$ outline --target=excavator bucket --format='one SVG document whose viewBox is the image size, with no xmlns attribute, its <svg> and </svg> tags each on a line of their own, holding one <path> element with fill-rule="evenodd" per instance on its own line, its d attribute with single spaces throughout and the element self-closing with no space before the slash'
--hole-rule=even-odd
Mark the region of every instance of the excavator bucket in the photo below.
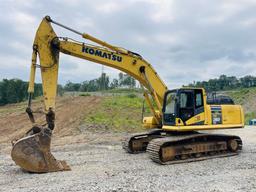
<svg viewBox="0 0 256 192">
<path fill-rule="evenodd" d="M 41 173 L 60 171 L 64 171 L 71 170 L 69 166 L 65 161 L 60 161 L 55 159 L 50 150 L 51 136 L 51 130 L 48 128 L 36 128 L 40 130 L 39 131 L 39 132 L 28 135 L 18 140 L 13 143 L 13 147 L 11 152 L 11 156 L 14 162 L 23 169 L 28 172 Z"/>
</svg>

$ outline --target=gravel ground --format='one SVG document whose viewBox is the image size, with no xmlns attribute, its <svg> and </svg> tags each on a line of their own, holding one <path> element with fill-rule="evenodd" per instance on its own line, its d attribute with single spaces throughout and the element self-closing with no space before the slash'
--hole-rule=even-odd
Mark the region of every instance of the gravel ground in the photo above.
<svg viewBox="0 0 256 192">
<path fill-rule="evenodd" d="M 154 191 L 212 191 L 210 192 L 256 191 L 256 127 L 246 127 L 245 129 L 237 130 L 219 131 L 222 132 L 235 134 L 241 136 L 244 144 L 243 150 L 241 154 L 233 157 L 214 159 L 203 161 L 184 164 L 166 165 L 159 165 L 151 161 L 145 153 L 135 155 L 127 154 L 121 149 L 120 140 L 125 134 L 115 133 L 92 133 L 84 135 L 84 142 L 80 142 L 83 138 L 80 137 L 79 143 L 70 142 L 69 144 L 63 145 L 65 139 L 57 139 L 53 143 L 52 151 L 57 159 L 65 159 L 72 166 L 72 171 L 50 173 L 44 174 L 31 174 L 24 172 L 15 165 L 8 153 L 11 147 L 2 145 L 0 155 L 0 191 L 18 192 L 27 191 L 91 191 L 125 191 L 129 192 Z M 104 138 L 99 139 L 100 135 Z"/>
</svg>

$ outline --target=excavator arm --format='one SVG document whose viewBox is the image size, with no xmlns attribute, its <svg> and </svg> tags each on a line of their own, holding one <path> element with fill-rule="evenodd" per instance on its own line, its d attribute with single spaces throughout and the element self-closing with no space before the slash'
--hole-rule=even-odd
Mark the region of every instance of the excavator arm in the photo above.
<svg viewBox="0 0 256 192">
<path fill-rule="evenodd" d="M 41 23 L 37 31 L 33 47 L 31 70 L 29 88 L 29 96 L 33 93 L 36 69 L 38 66 L 41 70 L 45 107 L 46 112 L 53 113 L 55 109 L 55 101 L 57 89 L 57 85 L 59 61 L 59 52 L 86 60 L 87 60 L 114 68 L 124 72 L 130 75 L 140 82 L 140 83 L 144 88 L 145 92 L 144 93 L 145 97 L 154 116 L 155 126 L 161 126 L 161 113 L 164 96 L 167 89 L 166 85 L 163 82 L 151 65 L 138 54 L 109 44 L 87 34 L 78 32 L 70 28 L 51 20 L 51 17 L 46 16 Z M 82 42 L 78 42 L 68 38 L 57 37 L 50 23 L 53 23 L 72 31 L 80 35 L 84 38 L 99 45 L 93 45 Z M 157 109 L 154 108 L 152 103 L 148 96 L 149 93 L 156 104 Z M 39 55 L 40 65 L 36 64 L 37 55 Z M 28 108 L 30 108 L 31 102 L 30 100 Z"/>
<path fill-rule="evenodd" d="M 29 86 L 28 90 L 29 96 L 28 106 L 26 110 L 33 125 L 32 129 L 28 131 L 25 137 L 17 141 L 13 142 L 13 147 L 11 155 L 16 164 L 28 171 L 33 172 L 49 172 L 54 171 L 71 170 L 65 161 L 59 161 L 54 158 L 50 151 L 50 146 L 52 131 L 55 125 L 55 105 L 58 81 L 59 57 L 59 52 L 69 55 L 117 69 L 126 73 L 137 79 L 143 88 L 145 98 L 154 116 L 146 118 L 142 121 L 149 127 L 161 127 L 162 109 L 164 95 L 167 90 L 166 86 L 151 65 L 138 54 L 120 47 L 116 47 L 85 33 L 81 33 L 75 30 L 54 21 L 47 15 L 42 21 L 36 33 L 33 46 L 32 59 Z M 46 124 L 42 125 L 38 125 L 34 119 L 32 107 L 31 107 L 36 71 L 38 67 L 41 72 L 44 102 L 45 106 L 44 110 L 46 117 Z M 51 23 L 52 23 L 71 31 L 94 43 L 93 45 L 84 42 L 80 42 L 67 38 L 58 37 L 53 30 Z M 39 57 L 39 65 L 37 62 Z M 150 99 L 150 95 L 153 101 Z"/>
</svg>

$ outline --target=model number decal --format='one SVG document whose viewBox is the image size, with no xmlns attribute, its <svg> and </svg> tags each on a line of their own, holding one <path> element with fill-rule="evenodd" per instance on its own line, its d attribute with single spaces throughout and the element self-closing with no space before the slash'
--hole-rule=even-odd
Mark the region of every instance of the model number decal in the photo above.
<svg viewBox="0 0 256 192">
<path fill-rule="evenodd" d="M 92 55 L 108 59 L 113 61 L 122 62 L 122 57 L 117 55 L 108 53 L 100 50 L 96 50 L 92 48 L 84 47 L 82 47 L 82 52 Z"/>
<path fill-rule="evenodd" d="M 222 124 L 222 113 L 221 106 L 211 106 L 212 121 L 213 126 L 214 125 L 218 124 Z"/>
</svg>

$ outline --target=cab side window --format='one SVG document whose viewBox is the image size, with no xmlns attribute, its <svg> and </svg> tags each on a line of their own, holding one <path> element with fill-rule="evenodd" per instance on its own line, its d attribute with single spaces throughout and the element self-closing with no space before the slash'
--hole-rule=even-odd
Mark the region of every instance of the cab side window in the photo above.
<svg viewBox="0 0 256 192">
<path fill-rule="evenodd" d="M 195 107 L 198 108 L 202 107 L 203 105 L 203 97 L 202 90 L 195 90 Z"/>
<path fill-rule="evenodd" d="M 184 92 L 180 94 L 180 108 L 193 108 L 193 93 L 191 92 Z"/>
</svg>

